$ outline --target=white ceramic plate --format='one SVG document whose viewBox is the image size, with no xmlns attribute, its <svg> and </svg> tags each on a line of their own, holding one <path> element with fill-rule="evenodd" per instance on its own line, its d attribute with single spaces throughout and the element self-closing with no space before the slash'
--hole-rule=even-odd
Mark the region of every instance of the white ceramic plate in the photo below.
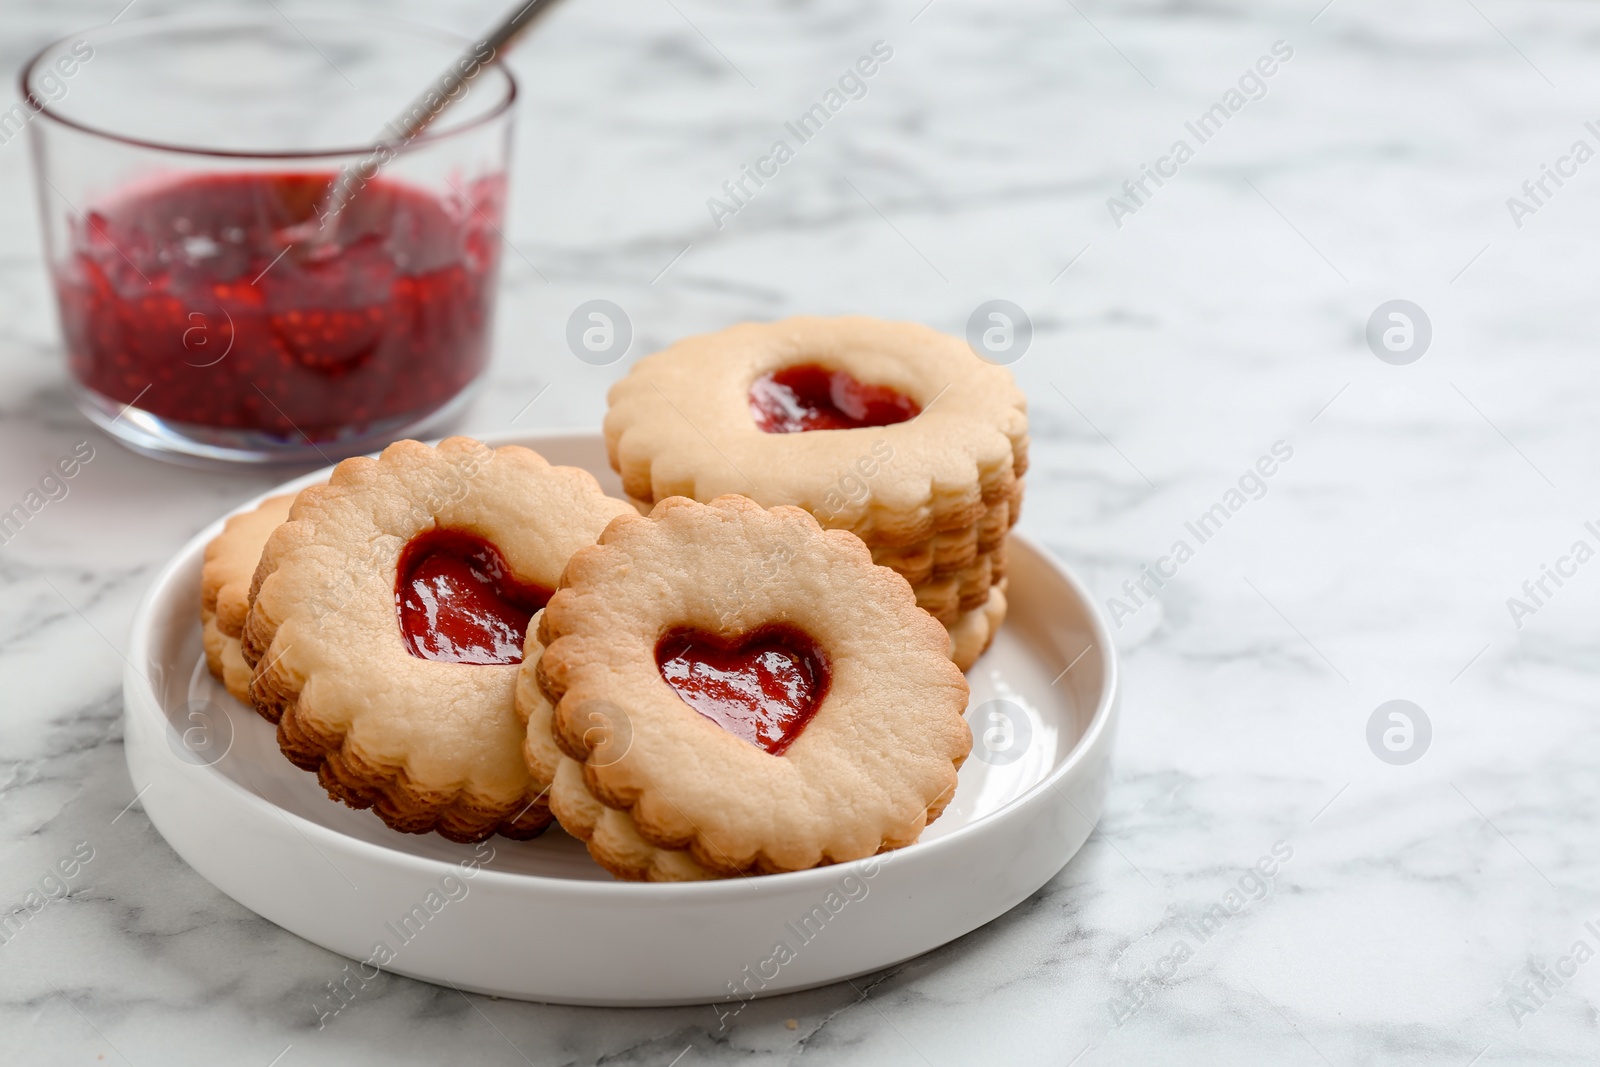
<svg viewBox="0 0 1600 1067">
<path fill-rule="evenodd" d="M 149 817 L 173 848 L 207 880 L 251 910 L 315 943 L 363 963 L 337 977 L 353 997 L 373 967 L 488 994 L 552 1002 L 599 1005 L 654 1005 L 727 1001 L 728 1012 L 750 997 L 814 987 L 887 967 L 956 939 L 1016 906 L 1060 870 L 1093 830 L 1107 788 L 1117 693 L 1116 665 L 1109 635 L 1084 586 L 1030 540 L 1013 534 L 1009 548 L 1010 615 L 994 645 L 969 673 L 975 743 L 953 802 L 915 845 L 878 858 L 787 874 L 691 884 L 616 883 L 559 827 L 528 843 L 497 838 L 477 847 L 390 831 L 375 816 L 329 800 L 311 775 L 294 768 L 277 750 L 274 728 L 227 695 L 205 672 L 197 614 L 203 548 L 222 526 L 220 519 L 189 542 L 157 577 L 136 615 L 125 682 L 125 739 L 130 773 Z M 555 463 L 586 467 L 610 493 L 621 494 L 598 434 L 521 434 L 489 439 L 533 447 Z M 327 478 L 323 470 L 272 491 L 283 493 Z"/>
</svg>

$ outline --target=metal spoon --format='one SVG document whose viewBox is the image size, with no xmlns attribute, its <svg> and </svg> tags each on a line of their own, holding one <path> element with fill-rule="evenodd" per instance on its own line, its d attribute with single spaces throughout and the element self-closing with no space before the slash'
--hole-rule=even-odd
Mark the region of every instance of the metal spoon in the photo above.
<svg viewBox="0 0 1600 1067">
<path fill-rule="evenodd" d="M 314 251 L 334 244 L 341 214 L 361 189 L 373 179 L 379 169 L 422 132 L 461 95 L 464 88 L 486 68 L 498 62 L 508 48 L 559 0 L 526 0 L 496 24 L 483 39 L 463 53 L 381 132 L 371 153 L 361 161 L 344 166 L 315 210 L 318 220 L 315 231 L 306 236 Z"/>
</svg>

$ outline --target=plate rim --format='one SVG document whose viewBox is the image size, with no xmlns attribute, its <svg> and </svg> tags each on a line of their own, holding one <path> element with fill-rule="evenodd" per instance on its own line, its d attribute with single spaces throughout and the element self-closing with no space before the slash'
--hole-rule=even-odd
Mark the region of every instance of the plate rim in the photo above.
<svg viewBox="0 0 1600 1067">
<path fill-rule="evenodd" d="M 576 879 L 479 867 L 474 876 L 491 884 L 587 897 L 597 893 L 660 903 L 697 902 L 761 892 L 749 886 L 771 886 L 774 891 L 803 887 L 809 882 L 828 883 L 875 863 L 880 866 L 914 856 L 938 854 L 1039 802 L 1105 741 L 1117 705 L 1120 686 L 1120 663 L 1105 617 L 1084 582 L 1036 540 L 1013 529 L 1008 536 L 1037 555 L 1079 598 L 1096 645 L 1103 653 L 1103 679 L 1097 703 L 1076 743 L 1052 771 L 1022 793 L 986 815 L 939 838 L 863 858 L 797 871 L 695 882 L 638 882 Z M 229 517 L 255 507 L 268 498 L 327 479 L 335 463 L 286 480 L 221 515 L 198 531 L 170 556 L 153 577 L 133 615 L 124 679 L 124 716 L 152 712 L 166 719 L 156 690 L 137 665 L 149 662 L 152 618 L 159 593 L 172 583 L 184 562 L 211 540 Z M 441 875 L 457 870 L 459 864 L 369 842 L 311 820 L 271 802 L 211 765 L 185 765 L 189 771 L 205 774 L 260 814 L 287 817 L 295 828 L 332 845 L 366 854 L 374 862 L 393 862 L 421 873 Z M 598 429 L 507 430 L 471 436 L 493 447 L 514 444 L 537 449 L 536 441 L 581 438 L 603 439 Z M 128 692 L 138 692 L 139 702 L 125 699 Z"/>
</svg>

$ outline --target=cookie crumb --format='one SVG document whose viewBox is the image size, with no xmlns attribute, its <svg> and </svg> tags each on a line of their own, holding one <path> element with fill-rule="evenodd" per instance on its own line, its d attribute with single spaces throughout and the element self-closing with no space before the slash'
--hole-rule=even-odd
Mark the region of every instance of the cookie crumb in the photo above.
<svg viewBox="0 0 1600 1067">
<path fill-rule="evenodd" d="M 787 1028 L 792 1031 L 797 1029 L 798 1025 L 797 1019 L 791 1018 L 786 1020 L 785 1024 Z"/>
</svg>

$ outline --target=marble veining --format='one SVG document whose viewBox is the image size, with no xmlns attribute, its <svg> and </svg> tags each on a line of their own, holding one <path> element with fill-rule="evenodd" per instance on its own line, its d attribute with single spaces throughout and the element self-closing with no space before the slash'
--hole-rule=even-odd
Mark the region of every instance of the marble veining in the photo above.
<svg viewBox="0 0 1600 1067">
<path fill-rule="evenodd" d="M 1577 956 L 1600 951 L 1600 736 L 1595 727 L 1600 569 L 1581 569 L 1520 620 L 1506 606 L 1600 516 L 1593 234 L 1600 233 L 1600 168 L 1583 166 L 1529 215 L 1506 206 L 1596 119 L 1600 14 L 1585 5 L 1295 0 L 983 5 L 960 0 L 742 5 L 712 0 L 568 0 L 514 58 L 523 93 L 494 370 L 464 429 L 595 426 L 620 365 L 589 367 L 565 349 L 565 318 L 585 299 L 615 300 L 635 324 L 630 360 L 681 335 L 781 314 L 858 312 L 924 321 L 958 334 L 980 301 L 1014 300 L 1034 322 L 1032 349 L 1013 368 L 1030 396 L 1034 455 L 1023 527 L 1076 568 L 1109 606 L 1280 440 L 1294 456 L 1118 628 L 1127 688 L 1109 808 L 1083 852 L 1030 901 L 950 947 L 857 982 L 751 1004 L 723 1029 L 713 1008 L 597 1010 L 498 1001 L 386 975 L 320 1030 L 310 1001 L 345 962 L 259 919 L 216 891 L 174 855 L 144 817 L 122 762 L 120 677 L 131 612 L 161 562 L 213 517 L 277 479 L 172 468 L 132 456 L 87 426 L 67 402 L 53 306 L 42 270 L 26 144 L 0 144 L 0 503 L 19 499 L 57 457 L 88 440 L 97 456 L 0 554 L 0 913 L 47 899 L 0 947 L 0 1063 L 272 1064 L 429 1062 L 644 1065 L 725 1063 L 1020 1064 L 1223 1063 L 1592 1064 L 1600 1047 L 1600 964 Z M 714 218 L 706 202 L 879 40 L 894 58 L 739 211 Z M 1107 206 L 1278 41 L 1294 51 L 1254 98 L 1130 214 Z M 48 39 L 113 16 L 123 3 L 2 3 L 7 70 Z M 1364 339 L 1369 315 L 1394 298 L 1416 302 L 1432 321 L 1432 347 L 1411 365 L 1381 363 Z M 1422 759 L 1392 766 L 1368 746 L 1368 718 L 1394 698 L 1423 708 L 1433 735 Z M 501 5 L 346 2 L 341 5 L 474 31 Z M 142 0 L 129 19 L 181 6 Z"/>
</svg>

